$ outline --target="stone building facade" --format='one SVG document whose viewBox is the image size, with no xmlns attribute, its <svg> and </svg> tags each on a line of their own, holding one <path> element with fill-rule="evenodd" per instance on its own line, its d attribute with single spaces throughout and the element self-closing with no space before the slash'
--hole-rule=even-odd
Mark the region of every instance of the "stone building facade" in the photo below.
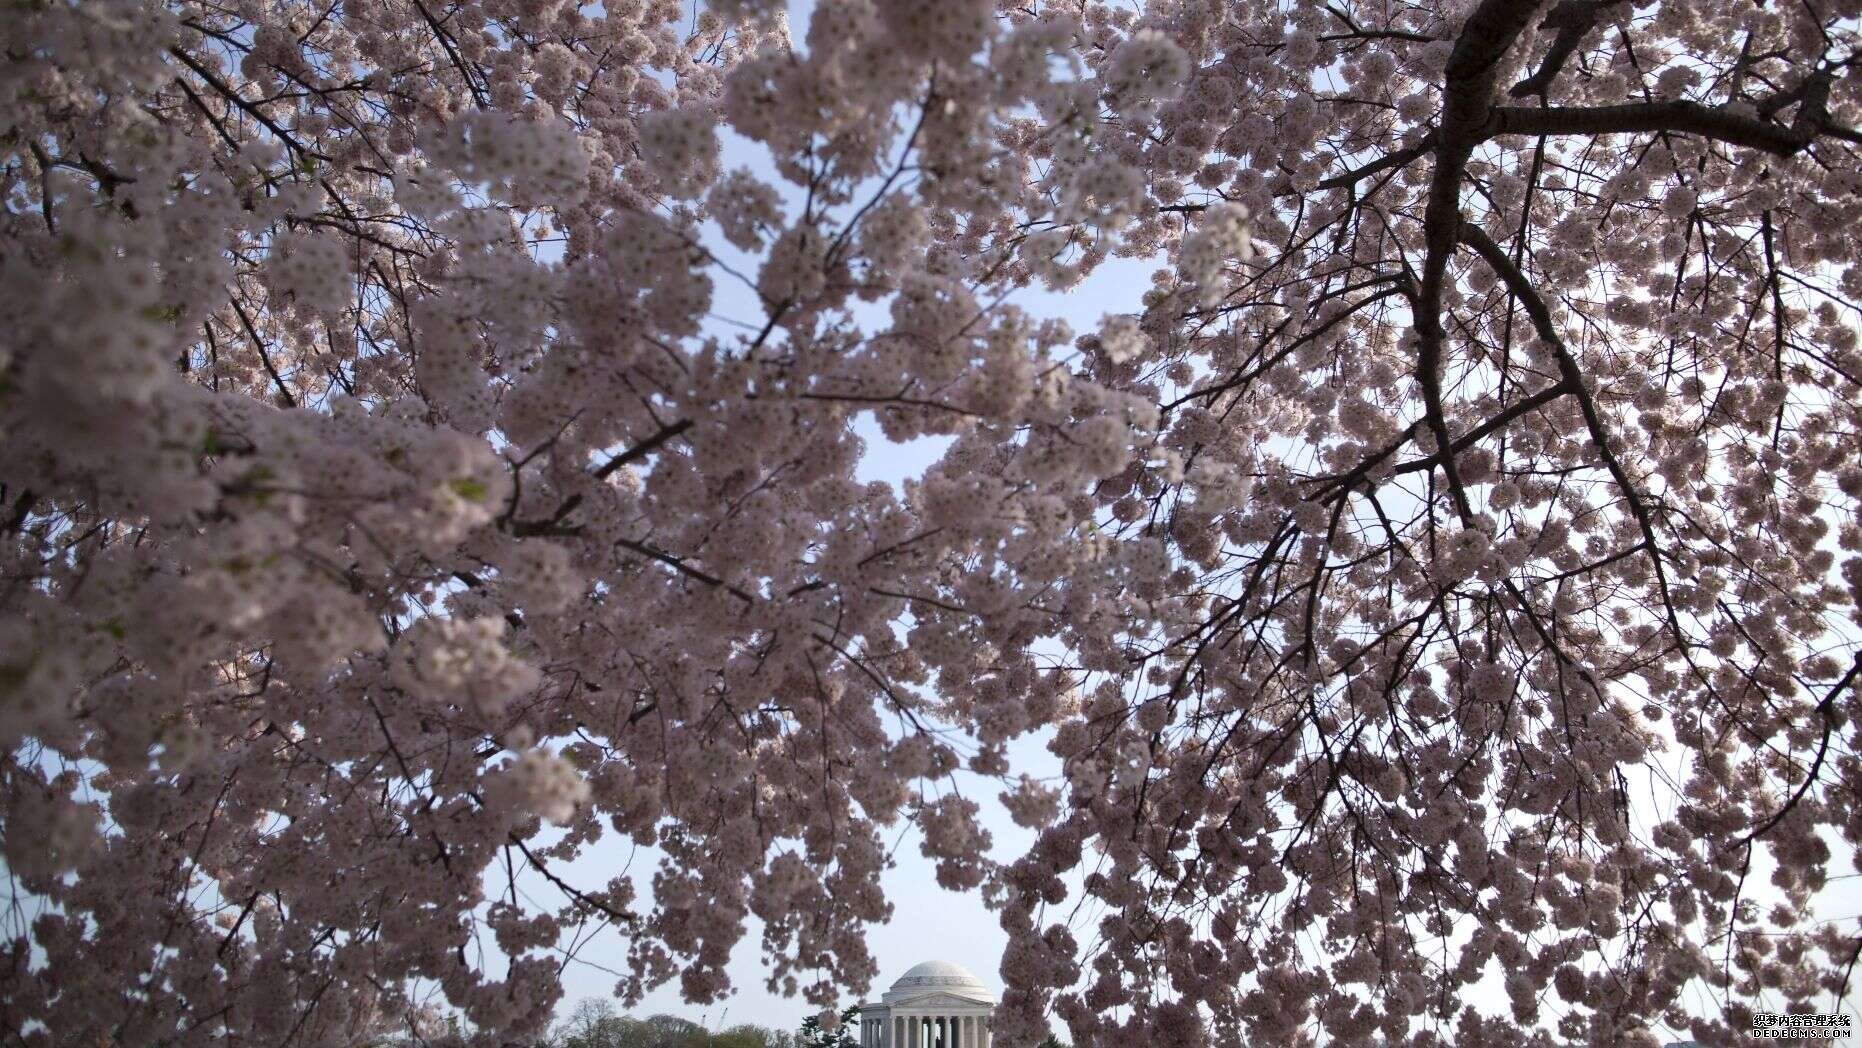
<svg viewBox="0 0 1862 1048">
<path fill-rule="evenodd" d="M 861 1005 L 859 1038 L 862 1048 L 991 1048 L 990 1021 L 997 1002 L 995 995 L 961 965 L 944 961 L 928 961 L 912 967 L 875 1003 Z"/>
</svg>

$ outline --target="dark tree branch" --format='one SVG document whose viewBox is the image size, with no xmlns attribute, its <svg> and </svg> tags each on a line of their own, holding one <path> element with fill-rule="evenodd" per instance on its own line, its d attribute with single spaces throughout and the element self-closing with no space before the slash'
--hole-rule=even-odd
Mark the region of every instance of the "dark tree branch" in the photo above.
<svg viewBox="0 0 1862 1048">
<path fill-rule="evenodd" d="M 1670 629 L 1678 642 L 1686 638 L 1675 611 L 1651 511 L 1615 452 L 1608 429 L 1594 398 L 1584 384 L 1581 365 L 1553 331 L 1547 342 L 1560 371 L 1561 383 L 1576 397 L 1593 445 L 1624 499 L 1641 533 L 1654 573 Z M 1521 297 L 1531 315 L 1535 303 L 1550 330 L 1549 314 L 1523 274 L 1499 246 L 1481 230 L 1470 223 L 1462 223 L 1458 239 L 1474 249 L 1496 272 L 1509 287 L 1522 289 L 1531 295 Z M 1534 325 L 1541 323 L 1540 316 L 1534 315 Z"/>
<path fill-rule="evenodd" d="M 236 89 L 219 78 L 212 70 L 180 48 L 170 48 L 169 52 L 198 76 L 220 96 L 245 112 L 256 120 L 300 157 L 325 161 L 329 159 L 327 155 L 306 146 L 264 112 L 259 105 L 243 97 Z"/>
<path fill-rule="evenodd" d="M 1436 145 L 1436 135 L 1430 132 L 1411 145 L 1384 156 L 1361 167 L 1331 177 L 1320 182 L 1317 187 L 1321 191 L 1349 187 L 1367 177 L 1389 169 L 1401 167 L 1429 152 Z"/>
<path fill-rule="evenodd" d="M 1424 216 L 1425 257 L 1412 303 L 1418 339 L 1416 375 L 1424 403 L 1426 425 L 1441 453 L 1441 465 L 1458 510 L 1464 518 L 1472 514 L 1455 463 L 1440 392 L 1445 334 L 1441 318 L 1445 274 L 1461 224 L 1460 191 L 1474 147 L 1487 136 L 1498 66 L 1538 8 L 1531 0 L 1485 0 L 1467 19 L 1446 65 L 1443 112 L 1436 135 L 1435 166 Z"/>
<path fill-rule="evenodd" d="M 1822 731 L 1818 749 L 1804 781 L 1795 792 L 1774 814 L 1744 837 L 1738 846 L 1748 846 L 1774 828 L 1795 809 L 1817 782 L 1825 760 L 1836 722 L 1833 710 L 1835 700 L 1853 684 L 1862 671 L 1862 652 L 1857 652 L 1847 672 L 1828 692 L 1815 708 L 1822 722 Z"/>
<path fill-rule="evenodd" d="M 657 432 L 630 448 L 616 455 L 593 472 L 593 476 L 598 479 L 605 479 L 623 466 L 643 458 L 674 438 L 690 429 L 694 423 L 689 419 L 683 419 L 664 426 Z"/>
<path fill-rule="evenodd" d="M 266 345 L 256 329 L 255 325 L 236 298 L 232 298 L 231 304 L 255 348 L 267 373 L 272 379 L 279 393 L 280 405 L 286 407 L 297 407 L 296 399 L 290 391 L 284 379 L 271 360 Z"/>
<path fill-rule="evenodd" d="M 1827 121 L 1817 96 L 1806 97 L 1797 119 L 1787 126 L 1744 113 L 1727 106 L 1710 106 L 1687 100 L 1674 100 L 1591 107 L 1496 107 L 1492 114 L 1489 135 L 1595 135 L 1621 133 L 1663 132 L 1695 135 L 1780 156 L 1791 156 L 1810 146 L 1820 134 L 1853 142 L 1862 141 L 1862 133 Z"/>
<path fill-rule="evenodd" d="M 1549 310 L 1542 297 L 1499 245 L 1479 226 L 1468 222 L 1462 222 L 1458 237 L 1460 242 L 1470 247 L 1483 258 L 1525 309 L 1539 338 L 1556 352 L 1563 352 L 1564 345 L 1553 324 Z"/>
<path fill-rule="evenodd" d="M 637 923 L 638 918 L 633 914 L 617 910 L 577 889 L 563 880 L 529 850 L 524 841 L 513 833 L 507 837 L 533 867 L 554 885 L 577 903 L 598 911 L 617 923 L 630 926 Z"/>
<path fill-rule="evenodd" d="M 1543 97 L 1553 81 L 1587 34 L 1596 24 L 1598 14 L 1604 9 L 1619 4 L 1624 0 L 1565 0 L 1550 11 L 1541 23 L 1541 28 L 1556 28 L 1558 32 L 1540 65 L 1533 75 L 1514 85 L 1508 93 L 1513 98 Z"/>
</svg>

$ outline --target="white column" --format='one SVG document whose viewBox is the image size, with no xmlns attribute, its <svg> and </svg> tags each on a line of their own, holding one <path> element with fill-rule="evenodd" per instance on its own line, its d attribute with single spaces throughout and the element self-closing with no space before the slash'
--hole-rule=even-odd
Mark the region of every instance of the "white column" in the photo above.
<svg viewBox="0 0 1862 1048">
<path fill-rule="evenodd" d="M 990 1048 L 993 1040 L 993 1032 L 990 1026 L 993 1016 L 985 1016 L 978 1019 L 981 1029 L 978 1041 L 978 1048 Z"/>
</svg>

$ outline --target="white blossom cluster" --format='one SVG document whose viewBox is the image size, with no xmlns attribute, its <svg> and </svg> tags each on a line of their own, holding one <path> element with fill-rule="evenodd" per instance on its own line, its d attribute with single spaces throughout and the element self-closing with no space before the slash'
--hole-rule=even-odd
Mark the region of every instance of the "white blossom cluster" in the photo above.
<svg viewBox="0 0 1862 1048">
<path fill-rule="evenodd" d="M 711 214 L 720 225 L 725 239 L 735 247 L 748 251 L 760 248 L 769 232 L 782 226 L 782 212 L 780 198 L 775 189 L 746 170 L 738 169 L 722 177 L 710 188 L 707 203 Z"/>
<path fill-rule="evenodd" d="M 689 108 L 675 108 L 651 114 L 639 122 L 640 146 L 654 172 L 663 182 L 670 193 L 680 196 L 697 196 L 717 178 L 719 147 L 711 116 Z"/>
<path fill-rule="evenodd" d="M 1183 88 L 1191 72 L 1191 60 L 1179 45 L 1160 29 L 1149 28 L 1136 31 L 1122 41 L 1112 53 L 1102 77 L 1107 91 L 1125 114 L 1141 117 L 1162 102 L 1175 97 Z"/>
<path fill-rule="evenodd" d="M 342 309 L 353 292 L 343 243 L 333 236 L 299 232 L 273 238 L 265 270 L 268 286 L 276 293 L 290 296 L 297 308 L 317 312 L 332 312 Z"/>
<path fill-rule="evenodd" d="M 1205 308 L 1215 305 L 1227 291 L 1225 275 L 1230 265 L 1249 262 L 1254 256 L 1248 209 L 1244 205 L 1223 201 L 1212 205 L 1199 216 L 1195 228 L 1183 237 L 1178 253 L 1178 270 L 1185 280 L 1195 285 L 1200 305 Z"/>
<path fill-rule="evenodd" d="M 487 775 L 487 801 L 493 808 L 516 813 L 527 813 L 559 825 L 567 825 L 572 821 L 579 807 L 588 800 L 591 792 L 589 784 L 573 765 L 559 756 L 531 749 Z"/>
<path fill-rule="evenodd" d="M 466 182 L 483 184 L 492 196 L 523 206 L 541 200 L 568 206 L 581 198 L 587 187 L 590 165 L 581 138 L 563 122 L 517 118 L 496 112 L 471 111 L 441 126 L 425 150 L 432 160 Z"/>
</svg>

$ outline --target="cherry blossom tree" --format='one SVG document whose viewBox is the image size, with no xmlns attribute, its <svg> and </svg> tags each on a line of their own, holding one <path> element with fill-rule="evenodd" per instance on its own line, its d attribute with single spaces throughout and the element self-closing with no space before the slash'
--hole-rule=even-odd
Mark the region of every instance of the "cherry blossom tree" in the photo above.
<svg viewBox="0 0 1862 1048">
<path fill-rule="evenodd" d="M 1818 903 L 1862 835 L 1855 720 L 1862 571 L 1862 273 L 1858 1 L 1160 0 L 819 0 L 797 37 L 774 0 L 37 0 L 7 9 L 0 95 L 0 528 L 0 845 L 16 890 L 0 958 L 0 1022 L 19 1043 L 348 1045 L 392 1022 L 433 1043 L 518 1044 L 547 1028 L 564 957 L 599 935 L 625 941 L 624 1001 L 671 980 L 695 1003 L 726 993 L 725 962 L 756 918 L 773 988 L 832 1012 L 877 974 L 862 933 L 888 916 L 881 829 L 912 821 L 944 887 L 982 891 L 1010 935 L 998 1040 L 1033 1044 L 1056 1013 L 1079 1044 L 1655 1044 L 1662 1029 L 1725 1044 L 1757 1008 L 1807 1010 L 1847 989 L 1862 937 Z M 1116 257 L 1152 263 L 1153 281 L 1084 333 L 1030 306 L 1030 289 L 1067 290 Z M 949 442 L 940 461 L 900 487 L 856 481 L 861 427 Z M 999 866 L 967 783 L 981 777 L 1037 842 Z M 654 846 L 657 871 L 590 881 L 567 867 L 604 839 Z M 1063 780 L 1011 765 L 1010 741 L 1047 736 Z M 727 292 L 756 304 L 740 331 L 712 315 Z M 768 161 L 726 170 L 727 133 Z"/>
</svg>

